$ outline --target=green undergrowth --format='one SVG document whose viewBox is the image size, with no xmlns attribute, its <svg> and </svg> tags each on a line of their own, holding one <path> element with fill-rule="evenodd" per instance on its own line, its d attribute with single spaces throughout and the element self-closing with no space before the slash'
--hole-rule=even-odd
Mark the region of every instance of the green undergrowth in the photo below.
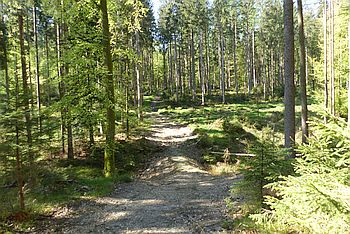
<svg viewBox="0 0 350 234">
<path fill-rule="evenodd" d="M 116 183 L 132 181 L 132 174 L 128 172 L 117 173 L 113 178 L 104 178 L 101 168 L 89 165 L 83 160 L 76 161 L 70 165 L 60 160 L 55 161 L 42 161 L 36 165 L 36 168 L 34 169 L 35 177 L 34 185 L 30 185 L 27 181 L 25 187 L 25 202 L 26 208 L 25 210 L 26 218 L 17 217 L 20 212 L 17 202 L 17 187 L 2 189 L 0 193 L 2 207 L 0 215 L 0 230 L 5 230 L 14 232 L 23 231 L 28 231 L 34 225 L 36 220 L 42 216 L 51 215 L 57 208 L 81 199 L 87 199 L 106 195 L 112 192 Z"/>
<path fill-rule="evenodd" d="M 264 202 L 265 196 L 279 197 L 275 191 L 265 185 L 278 181 L 281 176 L 294 175 L 293 160 L 286 160 L 287 151 L 283 149 L 284 115 L 284 106 L 282 100 L 270 101 L 261 101 L 245 99 L 235 99 L 231 97 L 227 104 L 219 104 L 211 102 L 204 106 L 187 105 L 189 106 L 165 105 L 159 112 L 190 126 L 199 136 L 196 143 L 204 149 L 203 161 L 212 165 L 233 165 L 235 172 L 243 175 L 242 180 L 232 187 L 231 194 L 226 200 L 231 219 L 223 222 L 223 227 L 239 232 L 255 232 L 259 230 L 264 231 L 261 227 L 250 215 L 258 213 L 263 209 L 269 209 L 269 205 Z M 316 100 L 311 99 L 309 103 L 309 117 L 320 117 L 322 109 Z M 300 114 L 300 105 L 297 101 L 296 110 L 296 139 L 298 145 L 301 141 Z M 235 156 L 234 153 L 242 153 L 246 156 Z"/>
<path fill-rule="evenodd" d="M 76 159 L 69 161 L 66 159 L 52 159 L 41 160 L 36 163 L 34 167 L 24 166 L 27 179 L 30 174 L 34 178 L 32 181 L 26 180 L 24 188 L 25 194 L 25 217 L 19 216 L 20 210 L 18 206 L 18 192 L 16 184 L 15 175 L 7 173 L 1 172 L 0 184 L 5 186 L 0 191 L 0 202 L 2 205 L 0 208 L 0 231 L 9 231 L 14 232 L 29 231 L 31 227 L 35 226 L 35 222 L 41 217 L 50 215 L 60 207 L 67 205 L 82 199 L 90 199 L 110 194 L 114 189 L 116 184 L 120 183 L 131 182 L 134 176 L 134 172 L 140 169 L 146 160 L 155 152 L 160 149 L 155 145 L 143 138 L 121 141 L 117 144 L 115 153 L 117 172 L 113 177 L 109 178 L 104 177 L 103 172 L 103 145 L 95 144 L 83 158 L 76 155 Z"/>
</svg>

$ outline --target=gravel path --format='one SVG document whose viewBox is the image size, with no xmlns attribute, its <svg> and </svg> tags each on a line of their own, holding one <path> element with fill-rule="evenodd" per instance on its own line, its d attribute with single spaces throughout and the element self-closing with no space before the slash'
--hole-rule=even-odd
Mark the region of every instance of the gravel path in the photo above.
<svg viewBox="0 0 350 234">
<path fill-rule="evenodd" d="M 229 195 L 229 188 L 237 179 L 231 176 L 213 176 L 203 169 L 196 160 L 201 156 L 199 150 L 194 144 L 190 144 L 188 140 L 197 138 L 189 127 L 174 123 L 163 117 L 154 114 L 156 124 L 152 126 L 151 133 L 147 138 L 160 144 L 164 149 L 157 154 L 147 167 L 135 181 L 130 183 L 119 184 L 110 196 L 82 202 L 61 215 L 58 213 L 55 218 L 55 223 L 48 232 L 63 233 L 219 233 L 227 233 L 220 226 L 225 217 L 225 205 L 223 199 Z"/>
</svg>

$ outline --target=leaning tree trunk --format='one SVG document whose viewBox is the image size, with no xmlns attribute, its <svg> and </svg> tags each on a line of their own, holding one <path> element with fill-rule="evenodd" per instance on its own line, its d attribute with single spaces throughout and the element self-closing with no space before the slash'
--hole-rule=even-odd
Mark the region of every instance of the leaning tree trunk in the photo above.
<svg viewBox="0 0 350 234">
<path fill-rule="evenodd" d="M 284 121 L 285 143 L 285 147 L 291 149 L 289 157 L 294 157 L 295 154 L 293 149 L 295 141 L 295 96 L 294 73 L 294 39 L 293 16 L 293 0 L 284 0 L 284 40 L 285 44 L 284 53 L 284 75 L 285 79 L 284 100 L 285 109 L 284 114 Z"/>
<path fill-rule="evenodd" d="M 115 100 L 114 93 L 113 67 L 111 52 L 110 41 L 110 35 L 108 18 L 107 5 L 106 0 L 100 0 L 100 4 L 102 15 L 103 45 L 105 55 L 105 59 L 104 63 L 107 70 L 107 74 L 104 79 L 106 90 L 107 97 L 106 118 L 106 143 L 104 155 L 104 172 L 106 177 L 110 177 L 113 176 L 115 169 L 114 143 L 115 129 L 115 113 L 114 104 Z"/>
<path fill-rule="evenodd" d="M 302 0 L 297 0 L 298 4 L 298 16 L 299 32 L 300 54 L 300 79 L 301 111 L 301 117 L 302 139 L 302 143 L 306 143 L 308 136 L 308 124 L 307 122 L 308 118 L 307 101 L 306 80 L 306 60 L 305 45 L 304 24 L 303 17 Z"/>
</svg>

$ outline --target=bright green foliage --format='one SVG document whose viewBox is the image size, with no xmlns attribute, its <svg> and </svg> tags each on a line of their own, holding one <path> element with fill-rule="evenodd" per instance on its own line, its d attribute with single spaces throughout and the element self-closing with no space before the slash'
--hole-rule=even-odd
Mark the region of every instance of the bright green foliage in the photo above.
<svg viewBox="0 0 350 234">
<path fill-rule="evenodd" d="M 238 186 L 234 186 L 231 191 L 233 197 L 238 197 L 243 196 L 244 198 L 245 204 L 242 210 L 244 214 L 259 211 L 263 206 L 263 196 L 267 194 L 271 194 L 270 190 L 264 187 L 265 185 L 274 181 L 281 176 L 291 174 L 292 172 L 291 162 L 285 159 L 286 152 L 275 144 L 275 133 L 269 128 L 264 128 L 261 132 L 261 136 L 257 142 L 256 140 L 249 150 L 249 153 L 254 154 L 254 156 L 248 156 L 240 158 L 241 162 L 240 169 L 244 179 L 240 182 Z"/>
<path fill-rule="evenodd" d="M 330 123 L 324 124 L 321 123 L 313 124 L 314 130 L 313 138 L 309 139 L 309 144 L 300 146 L 299 151 L 303 156 L 296 159 L 295 168 L 297 175 L 291 175 L 287 177 L 281 177 L 284 180 L 269 184 L 265 187 L 276 191 L 280 199 L 273 197 L 267 197 L 265 202 L 272 210 L 265 210 L 263 214 L 252 216 L 262 228 L 271 231 L 277 231 L 283 229 L 287 231 L 300 230 L 312 233 L 347 233 L 350 228 L 350 192 L 349 188 L 350 170 L 350 137 L 349 132 L 345 127 L 345 123 L 339 120 L 333 119 Z"/>
</svg>

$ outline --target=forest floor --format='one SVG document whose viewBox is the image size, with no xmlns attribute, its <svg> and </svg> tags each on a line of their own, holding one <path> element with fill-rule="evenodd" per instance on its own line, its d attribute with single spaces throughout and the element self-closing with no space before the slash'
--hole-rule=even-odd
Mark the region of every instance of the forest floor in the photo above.
<svg viewBox="0 0 350 234">
<path fill-rule="evenodd" d="M 200 164 L 201 158 L 201 151 L 197 144 L 197 137 L 189 127 L 175 122 L 159 114 L 151 114 L 150 118 L 152 118 L 154 122 L 146 139 L 160 146 L 161 150 L 155 154 L 133 182 L 118 184 L 113 192 L 107 196 L 91 199 L 86 199 L 57 211 L 52 219 L 40 228 L 37 232 L 47 233 L 142 233 L 227 233 L 222 227 L 223 222 L 227 217 L 224 199 L 229 196 L 229 188 L 240 180 L 240 176 L 230 175 L 212 175 Z"/>
</svg>

